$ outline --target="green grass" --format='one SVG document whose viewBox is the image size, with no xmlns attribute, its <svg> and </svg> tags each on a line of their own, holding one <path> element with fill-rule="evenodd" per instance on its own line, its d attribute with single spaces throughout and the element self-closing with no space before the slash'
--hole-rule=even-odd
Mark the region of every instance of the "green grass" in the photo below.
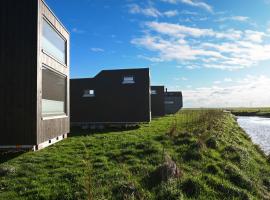
<svg viewBox="0 0 270 200">
<path fill-rule="evenodd" d="M 207 200 L 216 199 L 270 199 L 270 167 L 266 156 L 253 144 L 249 138 L 237 124 L 234 118 L 228 113 L 216 110 L 186 110 L 176 115 L 155 119 L 148 125 L 142 125 L 138 129 L 122 131 L 105 131 L 91 134 L 87 131 L 73 130 L 71 137 L 64 141 L 38 152 L 30 152 L 19 155 L 9 160 L 4 158 L 0 167 L 0 200 L 33 199 L 55 199 L 63 200 L 68 199 L 72 200 L 77 199 L 124 199 L 150 199 L 170 200 L 183 199 L 203 199 Z M 163 164 L 165 155 L 169 155 L 176 163 L 182 175 L 178 178 L 171 179 L 166 182 L 157 182 L 155 178 L 151 176 L 155 170 Z"/>
<path fill-rule="evenodd" d="M 238 116 L 253 116 L 266 117 L 270 117 L 270 108 L 232 108 L 234 109 L 229 109 L 232 113 Z"/>
</svg>

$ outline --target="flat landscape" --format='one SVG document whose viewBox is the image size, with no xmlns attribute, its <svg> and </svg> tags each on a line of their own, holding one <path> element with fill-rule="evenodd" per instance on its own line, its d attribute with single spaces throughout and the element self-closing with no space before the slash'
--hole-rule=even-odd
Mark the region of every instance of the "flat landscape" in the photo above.
<svg viewBox="0 0 270 200">
<path fill-rule="evenodd" d="M 270 108 L 231 108 L 233 109 L 229 109 L 234 115 L 245 116 L 253 116 L 266 117 L 270 117 Z"/>
<path fill-rule="evenodd" d="M 68 139 L 41 151 L 35 152 L 16 153 L 15 155 L 2 153 L 0 168 L 0 199 L 112 199 L 270 199 L 270 166 L 267 158 L 258 146 L 254 145 L 244 131 L 240 128 L 232 115 L 218 110 L 185 110 L 178 114 L 155 119 L 148 125 L 142 125 L 134 129 L 121 131 L 111 130 L 92 133 L 88 131 L 74 130 Z"/>
</svg>

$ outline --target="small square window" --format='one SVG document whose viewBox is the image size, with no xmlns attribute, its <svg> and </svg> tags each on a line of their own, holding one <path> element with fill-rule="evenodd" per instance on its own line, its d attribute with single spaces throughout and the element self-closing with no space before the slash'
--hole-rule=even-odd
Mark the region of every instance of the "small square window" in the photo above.
<svg viewBox="0 0 270 200">
<path fill-rule="evenodd" d="M 157 93 L 157 91 L 155 90 L 151 90 L 151 94 L 154 95 L 158 94 Z"/>
<path fill-rule="evenodd" d="M 95 91 L 93 90 L 85 90 L 83 96 L 84 97 L 94 97 L 95 95 Z"/>
<path fill-rule="evenodd" d="M 132 76 L 124 76 L 122 84 L 134 84 L 135 82 L 134 77 Z"/>
<path fill-rule="evenodd" d="M 165 101 L 165 104 L 169 105 L 174 104 L 174 101 Z"/>
</svg>

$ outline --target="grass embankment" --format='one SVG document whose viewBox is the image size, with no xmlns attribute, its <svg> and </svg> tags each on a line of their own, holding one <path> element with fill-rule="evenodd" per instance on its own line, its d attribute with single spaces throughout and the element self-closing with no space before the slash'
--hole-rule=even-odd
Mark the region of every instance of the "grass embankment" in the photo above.
<svg viewBox="0 0 270 200">
<path fill-rule="evenodd" d="M 233 114 L 237 116 L 253 116 L 266 117 L 270 117 L 270 108 L 235 108 L 233 109 L 229 109 L 232 113 Z"/>
<path fill-rule="evenodd" d="M 73 137 L 46 149 L 36 152 L 25 153 L 4 163 L 0 164 L 0 199 L 62 199 L 98 199 L 158 199 L 162 200 L 187 199 L 270 199 L 270 166 L 262 152 L 255 146 L 239 126 L 230 114 L 219 111 L 184 111 L 179 114 L 153 120 L 150 125 L 142 125 L 139 129 L 124 131 L 96 133 L 87 136 L 87 131 L 73 133 Z M 165 157 L 169 157 L 176 163 L 179 170 L 177 178 L 161 182 L 156 170 L 164 163 Z"/>
</svg>

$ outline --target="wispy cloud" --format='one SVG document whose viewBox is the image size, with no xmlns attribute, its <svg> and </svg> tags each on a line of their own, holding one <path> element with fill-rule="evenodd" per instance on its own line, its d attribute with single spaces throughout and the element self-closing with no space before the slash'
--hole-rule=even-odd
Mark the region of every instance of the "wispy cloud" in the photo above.
<svg viewBox="0 0 270 200">
<path fill-rule="evenodd" d="M 152 7 L 145 8 L 141 8 L 139 5 L 135 4 L 132 4 L 128 6 L 129 8 L 129 12 L 132 14 L 142 14 L 146 16 L 153 17 L 158 17 L 162 15 L 156 8 Z"/>
<path fill-rule="evenodd" d="M 192 90 L 183 90 L 184 99 L 184 103 L 186 107 L 236 107 L 245 106 L 249 107 L 254 106 L 269 106 L 270 92 L 269 94 L 270 77 L 264 76 L 251 76 L 249 75 L 243 79 L 238 81 L 234 84 L 230 86 L 223 86 L 215 84 L 210 87 L 197 88 Z"/>
<path fill-rule="evenodd" d="M 101 48 L 96 48 L 95 47 L 91 48 L 91 51 L 94 52 L 104 52 L 105 50 Z"/>
<path fill-rule="evenodd" d="M 81 34 L 85 33 L 85 31 L 77 28 L 75 27 L 76 28 L 72 28 L 72 32 L 74 33 Z"/>
<path fill-rule="evenodd" d="M 147 59 L 160 62 L 173 61 L 181 62 L 185 61 L 189 61 L 189 65 L 186 65 L 186 67 L 194 65 L 195 67 L 199 61 L 201 67 L 226 70 L 235 70 L 250 67 L 257 64 L 261 61 L 270 60 L 270 46 L 269 35 L 264 32 L 249 30 L 239 30 L 229 29 L 222 32 L 211 29 L 206 29 L 196 28 L 178 24 L 154 22 L 148 22 L 145 24 L 146 28 L 146 33 L 143 37 L 134 38 L 131 43 L 157 53 L 157 56 Z"/>
<path fill-rule="evenodd" d="M 179 14 L 177 10 L 168 10 L 170 11 L 165 11 L 163 14 L 164 16 L 171 17 L 177 16 Z"/>
<path fill-rule="evenodd" d="M 222 17 L 216 20 L 216 22 L 222 22 L 230 20 L 232 21 L 247 22 L 250 18 L 246 16 L 232 16 L 228 17 Z"/>
<path fill-rule="evenodd" d="M 179 14 L 177 10 L 169 10 L 162 12 L 160 11 L 156 8 L 151 5 L 152 6 L 144 7 L 144 8 L 140 6 L 137 4 L 130 4 L 129 6 L 128 4 L 129 12 L 129 13 L 134 14 L 141 14 L 148 17 L 152 17 L 156 18 L 161 17 L 173 17 L 178 15 Z"/>
<path fill-rule="evenodd" d="M 212 6 L 202 1 L 192 0 L 161 0 L 164 2 L 173 3 L 171 4 L 183 3 L 194 7 L 198 7 L 203 9 L 209 12 L 213 12 L 213 10 Z"/>
</svg>

